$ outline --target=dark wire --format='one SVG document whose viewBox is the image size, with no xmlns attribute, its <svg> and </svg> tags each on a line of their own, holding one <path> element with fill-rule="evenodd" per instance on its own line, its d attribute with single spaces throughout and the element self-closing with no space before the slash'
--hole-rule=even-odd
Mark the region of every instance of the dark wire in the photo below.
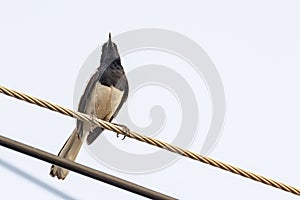
<svg viewBox="0 0 300 200">
<path fill-rule="evenodd" d="M 52 164 L 57 165 L 75 172 L 94 179 L 101 181 L 114 186 L 131 192 L 151 199 L 166 200 L 173 200 L 177 199 L 166 195 L 133 183 L 105 173 L 91 168 L 74 162 L 57 156 L 33 147 L 27 145 L 13 140 L 0 135 L 0 145 L 5 147 L 27 155 L 47 162 Z"/>
</svg>

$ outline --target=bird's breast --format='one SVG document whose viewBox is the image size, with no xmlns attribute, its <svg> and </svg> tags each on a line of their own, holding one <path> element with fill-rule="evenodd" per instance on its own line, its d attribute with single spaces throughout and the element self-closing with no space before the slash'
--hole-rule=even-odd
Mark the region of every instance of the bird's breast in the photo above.
<svg viewBox="0 0 300 200">
<path fill-rule="evenodd" d="M 97 82 L 91 94 L 91 97 L 88 103 L 86 112 L 87 114 L 91 114 L 97 116 L 97 118 L 105 120 L 110 120 L 113 115 L 117 109 L 122 99 L 123 95 L 124 92 L 112 86 L 107 86 L 103 85 L 99 82 Z"/>
</svg>

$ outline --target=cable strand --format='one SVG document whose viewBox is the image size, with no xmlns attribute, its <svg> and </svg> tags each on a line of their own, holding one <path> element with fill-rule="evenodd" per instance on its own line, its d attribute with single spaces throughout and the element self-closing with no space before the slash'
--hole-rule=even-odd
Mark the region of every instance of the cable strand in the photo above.
<svg viewBox="0 0 300 200">
<path fill-rule="evenodd" d="M 0 86 L 0 92 L 7 95 L 29 103 L 34 104 L 65 115 L 75 118 L 82 121 L 90 123 L 94 125 L 99 126 L 103 128 L 126 136 L 148 144 L 153 145 L 157 147 L 162 148 L 171 152 L 176 153 L 189 158 L 224 170 L 256 181 L 297 195 L 300 195 L 300 189 L 265 177 L 242 169 L 202 155 L 181 148 L 158 140 L 153 138 L 148 137 L 140 134 L 133 131 L 129 131 L 129 134 L 123 131 L 122 127 L 100 119 L 94 118 L 90 116 L 83 113 L 77 112 L 61 106 L 53 104 L 47 101 L 39 99 L 35 97 L 13 90 Z"/>
</svg>

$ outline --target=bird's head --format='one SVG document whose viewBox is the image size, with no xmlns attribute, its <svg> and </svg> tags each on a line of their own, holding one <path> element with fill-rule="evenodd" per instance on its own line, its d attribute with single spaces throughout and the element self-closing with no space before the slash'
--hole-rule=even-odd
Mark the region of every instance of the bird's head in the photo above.
<svg viewBox="0 0 300 200">
<path fill-rule="evenodd" d="M 102 64 L 109 65 L 113 62 L 115 61 L 120 62 L 120 57 L 118 51 L 117 46 L 116 44 L 112 42 L 111 37 L 111 33 L 109 33 L 109 38 L 107 42 L 103 44 L 102 49 L 102 51 L 100 63 Z"/>
</svg>

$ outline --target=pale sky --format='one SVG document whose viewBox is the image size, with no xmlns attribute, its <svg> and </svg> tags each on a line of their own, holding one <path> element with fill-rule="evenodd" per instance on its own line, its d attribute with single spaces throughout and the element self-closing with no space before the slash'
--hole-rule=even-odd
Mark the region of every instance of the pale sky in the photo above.
<svg viewBox="0 0 300 200">
<path fill-rule="evenodd" d="M 221 138 L 209 156 L 216 159 L 294 186 L 300 186 L 298 153 L 299 149 L 300 93 L 299 95 L 300 53 L 299 1 L 209 1 L 152 1 L 146 2 L 136 1 L 60 1 L 15 0 L 11 1 L 0 1 L 0 84 L 8 87 L 73 109 L 74 89 L 78 75 L 83 63 L 92 52 L 107 39 L 108 31 L 115 35 L 141 28 L 155 28 L 168 29 L 183 34 L 199 44 L 213 61 L 222 79 L 226 98 L 226 117 Z M 83 147 L 77 159 L 78 162 L 133 182 L 181 199 L 293 199 L 297 196 L 212 167 L 186 158 L 182 158 L 160 170 L 142 174 L 129 173 L 114 169 L 96 160 Z M 136 195 L 111 186 L 71 172 L 63 182 L 49 176 L 50 164 L 34 159 L 0 146 L 0 177 L 1 197 L 5 199 L 37 198 L 52 199 L 145 199 Z M 4 96 L 0 94 L 0 134 L 55 154 L 57 154 L 74 127 L 75 121 L 65 116 Z M 149 120 L 149 111 L 143 116 L 143 107 L 139 107 L 138 98 L 131 102 L 132 108 L 129 115 L 139 119 L 138 123 L 146 125 Z M 199 131 L 190 149 L 199 153 L 209 120 L 200 121 Z M 121 149 L 138 142 L 128 139 L 121 141 L 109 132 L 102 134 Z M 126 150 L 132 152 L 155 151 L 152 147 L 146 148 L 142 144 Z M 131 57 L 123 60 L 124 70 L 129 71 L 132 60 L 138 61 L 142 57 Z M 204 115 L 206 104 L 205 98 L 201 104 Z M 164 133 L 172 133 L 172 125 Z M 177 115 L 168 109 L 167 115 Z M 172 136 L 163 136 L 167 142 Z"/>
</svg>

